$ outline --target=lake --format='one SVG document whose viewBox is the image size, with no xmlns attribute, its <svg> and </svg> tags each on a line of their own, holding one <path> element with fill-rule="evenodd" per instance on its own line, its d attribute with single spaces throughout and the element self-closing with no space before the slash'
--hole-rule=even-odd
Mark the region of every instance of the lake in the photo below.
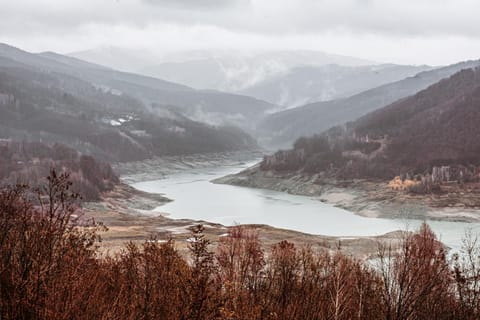
<svg viewBox="0 0 480 320">
<path fill-rule="evenodd" d="M 323 203 L 311 197 L 295 195 L 274 191 L 210 183 L 210 181 L 228 174 L 236 173 L 254 164 L 255 162 L 232 164 L 210 168 L 191 169 L 178 173 L 172 174 L 161 180 L 148 181 L 132 184 L 135 188 L 148 192 L 161 193 L 174 201 L 153 210 L 151 214 L 168 213 L 169 217 L 177 219 L 182 218 L 201 220 L 229 225 L 237 223 L 244 224 L 267 224 L 275 227 L 290 229 L 307 233 L 334 236 L 348 237 L 378 235 L 401 229 L 414 230 L 421 224 L 421 220 L 367 218 L 356 215 L 352 212 Z M 480 232 L 480 223 L 474 223 L 432 221 L 427 221 L 443 243 L 454 249 L 458 249 L 466 230 L 471 228 L 474 233 Z"/>
</svg>

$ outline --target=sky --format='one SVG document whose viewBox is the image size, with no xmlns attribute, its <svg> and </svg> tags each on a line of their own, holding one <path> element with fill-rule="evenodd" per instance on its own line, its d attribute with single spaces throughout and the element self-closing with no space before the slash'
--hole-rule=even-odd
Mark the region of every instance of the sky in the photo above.
<svg viewBox="0 0 480 320">
<path fill-rule="evenodd" d="M 382 62 L 413 64 L 443 65 L 460 61 L 480 58 L 480 1 L 476 0 L 0 0 L 0 41 L 34 52 L 53 51 L 64 53 L 109 47 L 150 51 L 156 53 L 192 50 L 216 50 L 221 49 L 253 51 L 276 50 L 316 50 Z"/>
</svg>

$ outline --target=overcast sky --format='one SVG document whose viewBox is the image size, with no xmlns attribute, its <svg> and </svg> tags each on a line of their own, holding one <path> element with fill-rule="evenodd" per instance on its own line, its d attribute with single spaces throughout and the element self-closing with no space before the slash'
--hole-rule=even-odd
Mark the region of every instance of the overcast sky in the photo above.
<svg viewBox="0 0 480 320">
<path fill-rule="evenodd" d="M 317 50 L 385 62 L 441 65 L 463 60 L 480 58 L 480 1 L 476 0 L 0 0 L 0 41 L 32 51 L 50 50 L 64 53 L 111 46 L 125 48 L 146 49 L 156 52 L 196 49 L 238 49 L 253 50 L 288 49 Z"/>
</svg>

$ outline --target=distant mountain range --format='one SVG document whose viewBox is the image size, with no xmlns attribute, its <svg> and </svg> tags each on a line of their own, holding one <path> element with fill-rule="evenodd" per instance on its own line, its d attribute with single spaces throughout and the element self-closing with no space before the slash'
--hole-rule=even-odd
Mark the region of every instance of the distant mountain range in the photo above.
<svg viewBox="0 0 480 320">
<path fill-rule="evenodd" d="M 264 147 L 289 147 L 298 137 L 318 134 L 333 126 L 345 123 L 423 90 L 429 86 L 462 70 L 480 65 L 480 61 L 471 61 L 440 68 L 388 65 L 370 66 L 369 62 L 346 57 L 307 52 L 279 52 L 276 60 L 270 55 L 251 57 L 251 61 L 270 69 L 268 61 L 276 61 L 290 71 L 272 80 L 261 82 L 256 88 L 245 89 L 244 93 L 255 95 L 267 94 L 263 98 L 273 99 L 281 93 L 283 83 L 292 94 L 316 96 L 312 99 L 331 99 L 277 112 L 286 107 L 247 96 L 211 90 L 200 90 L 158 78 L 120 71 L 72 57 L 50 52 L 32 54 L 4 44 L 0 44 L 0 138 L 9 138 L 67 144 L 83 153 L 93 154 L 102 159 L 112 161 L 142 160 L 153 156 L 235 150 L 257 147 L 256 137 Z M 292 67 L 301 61 L 320 64 L 333 59 L 351 66 L 331 65 Z M 193 61 L 206 56 L 205 52 L 191 52 L 188 56 L 177 55 L 178 61 Z M 200 78 L 206 74 L 198 71 Z M 426 69 L 414 76 L 407 76 Z"/>
<path fill-rule="evenodd" d="M 201 90 L 216 90 L 247 95 L 284 107 L 294 107 L 313 102 L 337 99 L 347 97 L 356 93 L 411 76 L 419 72 L 431 69 L 431 67 L 423 66 L 379 65 L 371 61 L 316 51 L 274 51 L 251 53 L 222 50 L 214 52 L 206 51 L 189 51 L 170 54 L 163 53 L 155 56 L 151 53 L 117 48 L 105 48 L 73 53 L 71 56 L 113 67 L 132 71 L 186 85 Z M 143 62 L 145 66 L 139 66 L 139 61 Z"/>
<path fill-rule="evenodd" d="M 400 80 L 423 71 L 434 69 L 428 66 L 407 66 L 386 64 L 382 65 L 356 66 L 344 66 L 331 64 L 323 66 L 305 66 L 297 67 L 262 81 L 239 92 L 240 93 L 290 108 L 296 107 L 310 103 L 345 98 L 369 89 Z"/>
<path fill-rule="evenodd" d="M 205 51 L 191 51 L 155 54 L 145 50 L 141 52 L 137 50 L 127 50 L 119 48 L 102 48 L 80 52 L 70 53 L 74 57 L 122 70 L 126 70 L 164 79 L 174 82 L 184 84 L 197 89 L 218 90 L 228 92 L 239 92 L 280 74 L 287 72 L 293 68 L 301 66 L 322 66 L 332 64 L 347 66 L 361 66 L 375 64 L 367 60 L 315 51 L 303 51 L 299 50 L 283 51 L 245 52 L 229 50 Z"/>
<path fill-rule="evenodd" d="M 480 61 L 469 61 L 418 73 L 417 75 L 398 81 L 380 86 L 354 95 L 347 98 L 313 103 L 269 115 L 258 125 L 258 134 L 263 144 L 275 148 L 283 148 L 291 146 L 294 141 L 302 136 L 307 136 L 320 133 L 330 127 L 354 120 L 370 112 L 378 109 L 396 101 L 414 94 L 422 90 L 444 78 L 448 77 L 463 69 L 476 67 L 480 65 Z"/>
</svg>

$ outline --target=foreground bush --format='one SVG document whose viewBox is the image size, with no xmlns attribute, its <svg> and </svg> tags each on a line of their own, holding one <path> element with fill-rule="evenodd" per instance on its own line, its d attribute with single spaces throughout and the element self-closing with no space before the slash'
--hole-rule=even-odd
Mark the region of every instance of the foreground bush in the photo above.
<svg viewBox="0 0 480 320">
<path fill-rule="evenodd" d="M 380 245 L 378 258 L 373 265 L 345 255 L 338 251 L 315 251 L 308 247 L 299 248 L 285 240 L 264 252 L 256 231 L 239 226 L 232 227 L 226 237 L 222 237 L 215 252 L 210 251 L 209 241 L 203 236 L 203 227 L 192 228 L 189 259 L 180 255 L 173 241 L 162 242 L 151 240 L 139 247 L 131 243 L 126 245 L 122 253 L 114 257 L 100 257 L 98 253 L 96 231 L 99 227 L 92 222 L 84 221 L 78 213 L 77 196 L 69 191 L 71 184 L 66 174 L 58 175 L 53 171 L 46 187 L 38 191 L 36 198 L 32 198 L 32 192 L 23 186 L 0 191 L 0 319 L 396 319 L 478 319 L 480 315 L 479 287 L 480 283 L 479 250 L 474 237 L 468 237 L 465 243 L 465 255 L 454 256 L 453 263 L 448 262 L 443 248 L 427 225 L 423 225 L 418 232 L 406 235 L 399 249 Z"/>
</svg>

